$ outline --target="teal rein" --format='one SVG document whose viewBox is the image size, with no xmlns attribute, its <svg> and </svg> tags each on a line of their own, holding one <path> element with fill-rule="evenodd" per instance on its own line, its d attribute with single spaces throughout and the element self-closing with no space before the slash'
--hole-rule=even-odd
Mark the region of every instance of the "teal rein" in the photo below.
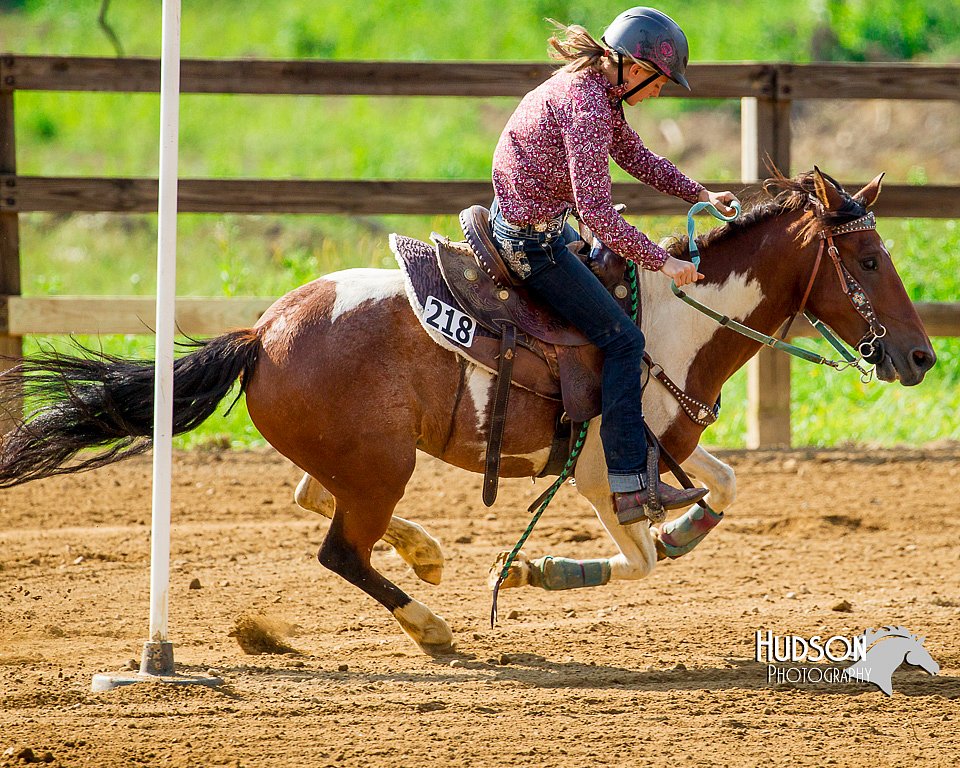
<svg viewBox="0 0 960 768">
<path fill-rule="evenodd" d="M 706 306 L 688 295 L 672 281 L 671 288 L 675 296 L 721 325 L 759 343 L 813 363 L 825 365 L 838 369 L 850 366 L 857 366 L 858 360 L 829 329 L 823 322 L 805 310 L 804 315 L 811 324 L 843 358 L 843 363 L 829 359 L 801 347 L 780 340 L 750 328 Z M 687 215 L 687 226 L 690 260 L 699 269 L 701 259 L 698 246 L 695 241 L 695 227 L 693 216 L 701 211 L 705 210 L 720 221 L 729 222 L 737 218 L 741 211 L 739 202 L 735 201 L 731 204 L 736 213 L 728 217 L 723 214 L 710 202 L 698 202 L 691 207 Z"/>
</svg>

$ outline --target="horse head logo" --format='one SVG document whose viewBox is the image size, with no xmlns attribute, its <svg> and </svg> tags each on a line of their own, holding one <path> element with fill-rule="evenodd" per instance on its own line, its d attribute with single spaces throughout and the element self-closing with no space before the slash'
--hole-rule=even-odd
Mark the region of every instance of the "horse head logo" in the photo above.
<svg viewBox="0 0 960 768">
<path fill-rule="evenodd" d="M 924 638 L 918 637 L 903 627 L 885 627 L 879 630 L 869 629 L 863 634 L 861 647 L 866 649 L 863 657 L 844 670 L 844 678 L 874 683 L 888 696 L 892 695 L 892 675 L 904 661 L 909 664 L 920 667 L 930 674 L 935 675 L 939 672 L 940 666 L 923 646 Z"/>
</svg>

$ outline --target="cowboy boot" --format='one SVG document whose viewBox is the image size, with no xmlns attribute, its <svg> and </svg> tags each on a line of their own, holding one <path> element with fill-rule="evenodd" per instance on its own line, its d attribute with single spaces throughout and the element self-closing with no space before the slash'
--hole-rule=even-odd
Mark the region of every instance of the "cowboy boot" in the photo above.
<svg viewBox="0 0 960 768">
<path fill-rule="evenodd" d="M 709 491 L 705 488 L 677 489 L 662 482 L 659 477 L 659 453 L 655 446 L 650 446 L 647 453 L 647 472 L 645 478 L 641 478 L 644 487 L 639 491 L 613 494 L 615 509 L 620 525 L 626 525 L 646 519 L 655 524 L 661 523 L 665 518 L 665 511 L 687 507 L 703 499 Z"/>
</svg>

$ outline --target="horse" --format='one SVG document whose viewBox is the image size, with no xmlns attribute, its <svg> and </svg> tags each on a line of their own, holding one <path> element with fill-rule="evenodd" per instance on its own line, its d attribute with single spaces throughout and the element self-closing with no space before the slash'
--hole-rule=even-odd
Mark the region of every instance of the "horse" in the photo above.
<svg viewBox="0 0 960 768">
<path fill-rule="evenodd" d="M 495 384 L 494 374 L 434 342 L 423 330 L 409 304 L 402 273 L 396 270 L 352 269 L 325 275 L 280 297 L 253 326 L 194 343 L 197 348 L 174 361 L 174 434 L 184 433 L 210 416 L 238 379 L 251 420 L 266 440 L 305 473 L 294 494 L 297 505 L 332 519 L 317 556 L 321 564 L 364 591 L 387 609 L 423 652 L 436 656 L 454 651 L 453 635 L 445 620 L 380 574 L 371 563 L 371 551 L 380 538 L 392 545 L 423 582 L 439 584 L 444 561 L 440 543 L 419 525 L 392 515 L 414 470 L 418 450 L 470 472 L 484 472 L 488 403 Z M 872 336 L 868 356 L 881 380 L 916 386 L 937 360 L 930 341 L 877 231 L 867 227 L 836 238 L 836 269 L 819 267 L 817 232 L 863 217 L 880 192 L 882 173 L 853 196 L 817 169 L 789 180 L 781 175 L 769 182 L 770 198 L 700 239 L 702 281 L 687 290 L 690 296 L 763 332 L 772 333 L 804 304 L 851 346 L 870 336 L 872 326 L 848 295 L 841 277 L 843 268 L 858 281 L 886 332 Z M 0 377 L 0 404 L 9 410 L 25 396 L 33 407 L 4 438 L 0 450 L 0 487 L 96 467 L 148 449 L 152 430 L 153 363 L 88 352 L 76 356 L 49 352 L 28 358 Z M 761 344 L 722 328 L 675 298 L 663 274 L 641 271 L 642 327 L 652 353 L 686 394 L 704 403 L 715 403 L 725 381 L 757 352 Z M 598 417 L 591 422 L 574 475 L 577 490 L 590 502 L 619 551 L 603 562 L 610 580 L 634 580 L 650 575 L 658 560 L 657 528 L 643 522 L 621 527 L 616 519 L 600 442 Z M 648 425 L 687 472 L 708 488 L 710 507 L 722 513 L 735 499 L 734 470 L 697 445 L 704 427 L 690 419 L 667 390 L 652 382 L 641 395 Z M 499 475 L 506 477 L 534 477 L 545 467 L 562 407 L 558 401 L 512 386 Z M 686 242 L 671 246 L 679 256 Z"/>
<path fill-rule="evenodd" d="M 925 638 L 919 637 L 903 627 L 889 626 L 879 630 L 869 629 L 863 634 L 863 645 L 867 649 L 864 656 L 844 670 L 844 678 L 848 680 L 857 680 L 875 684 L 888 696 L 892 695 L 892 674 L 905 662 L 914 666 L 918 666 L 931 675 L 938 675 L 940 667 L 923 645 Z"/>
</svg>

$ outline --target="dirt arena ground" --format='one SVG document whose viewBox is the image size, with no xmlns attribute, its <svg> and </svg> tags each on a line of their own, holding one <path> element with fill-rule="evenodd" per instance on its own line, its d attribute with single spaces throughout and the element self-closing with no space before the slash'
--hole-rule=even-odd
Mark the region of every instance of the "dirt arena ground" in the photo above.
<svg viewBox="0 0 960 768">
<path fill-rule="evenodd" d="M 439 661 L 421 655 L 385 611 L 360 592 L 321 568 L 314 557 L 328 523 L 291 503 L 299 472 L 273 453 L 186 453 L 176 457 L 170 629 L 180 670 L 198 675 L 214 669 L 226 682 L 220 689 L 145 684 L 100 694 L 89 691 L 94 673 L 117 671 L 139 654 L 148 628 L 150 465 L 147 459 L 0 492 L 0 766 L 21 765 L 29 759 L 67 766 L 327 766 L 637 766 L 720 765 L 957 766 L 960 755 L 960 446 L 918 450 L 720 454 L 739 471 L 739 498 L 719 528 L 693 554 L 662 565 L 645 581 L 567 592 L 504 590 L 499 627 L 490 630 L 487 570 L 498 550 L 510 548 L 526 524 L 525 506 L 544 486 L 507 481 L 494 510 L 481 506 L 479 479 L 424 457 L 397 513 L 422 523 L 443 542 L 447 559 L 443 585 L 423 585 L 391 550 L 374 553 L 383 572 L 451 622 L 461 655 Z M 881 625 L 903 625 L 920 634 L 942 670 L 936 678 L 905 664 L 895 675 L 892 698 L 867 684 L 771 684 L 754 655 L 754 632 L 848 637 Z M 587 504 L 565 487 L 527 545 L 526 552 L 587 558 L 614 553 Z M 246 655 L 229 634 L 238 617 L 250 614 L 285 623 L 297 655 Z"/>
</svg>

